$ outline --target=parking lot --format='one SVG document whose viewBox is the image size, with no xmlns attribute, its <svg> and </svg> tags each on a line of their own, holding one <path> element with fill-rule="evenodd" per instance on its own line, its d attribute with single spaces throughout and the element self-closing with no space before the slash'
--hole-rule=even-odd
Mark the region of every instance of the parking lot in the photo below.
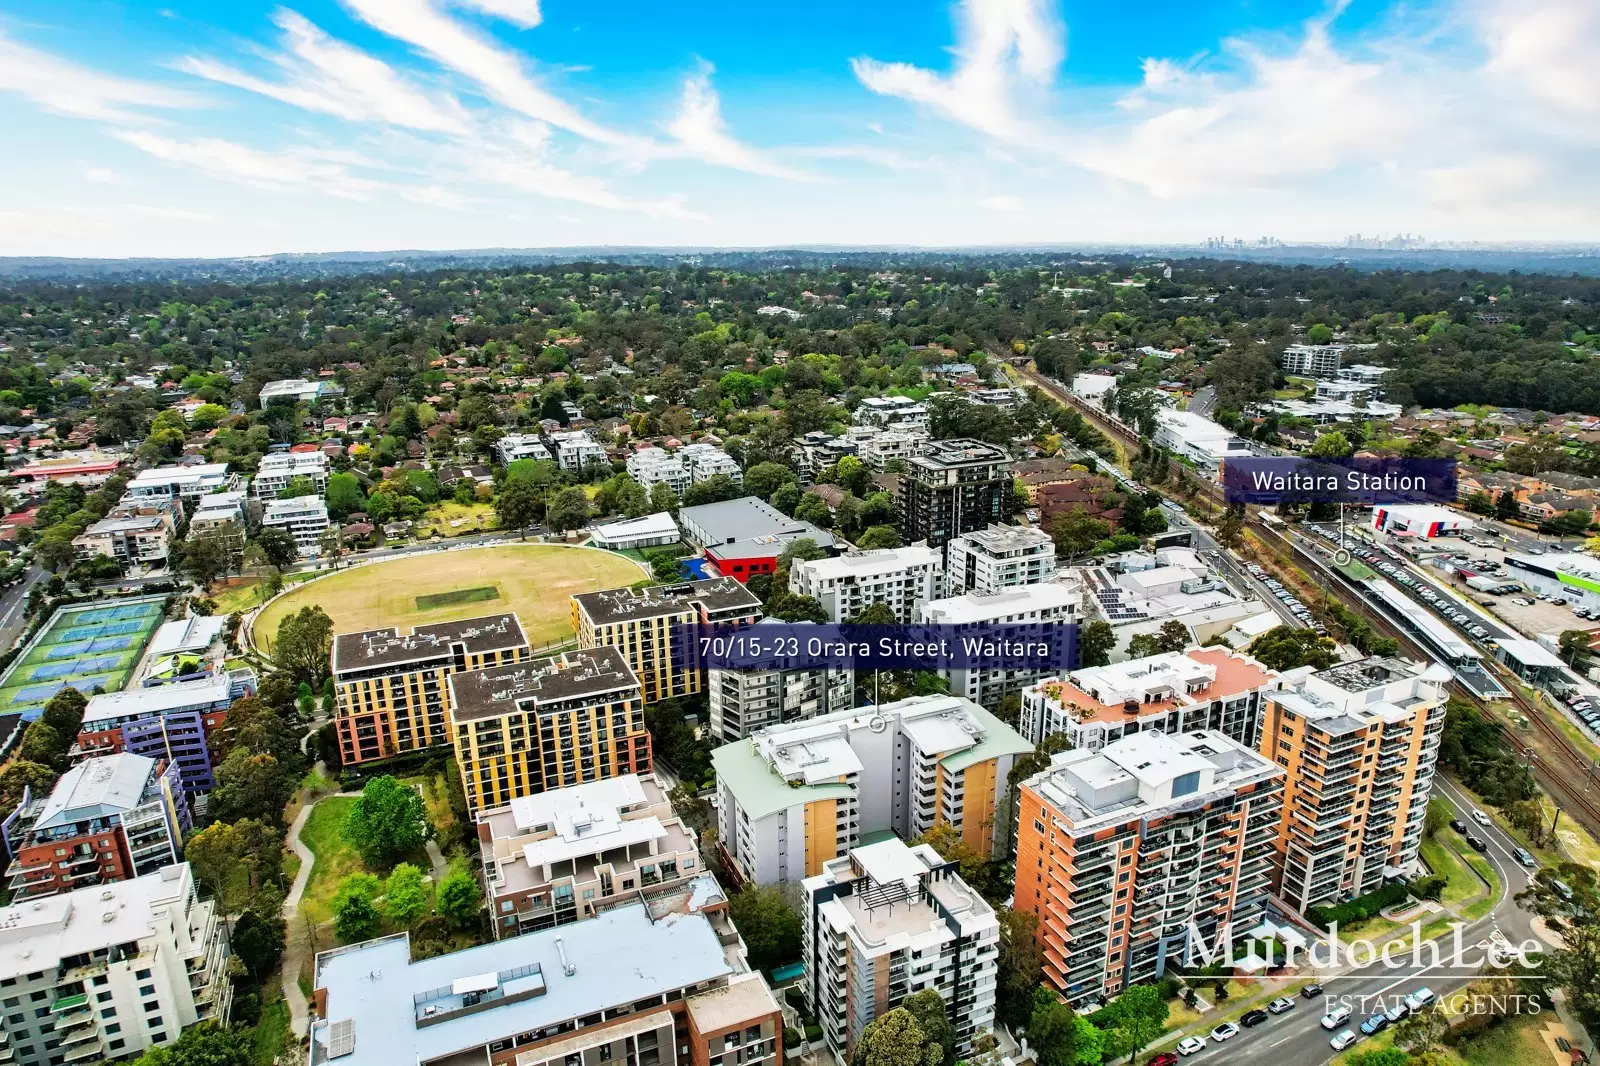
<svg viewBox="0 0 1600 1066">
<path fill-rule="evenodd" d="M 1285 607 L 1289 612 L 1301 625 L 1312 628 L 1320 635 L 1327 636 L 1327 630 L 1320 622 L 1316 621 L 1309 609 L 1285 586 L 1274 578 L 1262 567 L 1253 563 L 1246 563 L 1245 570 Z"/>
</svg>

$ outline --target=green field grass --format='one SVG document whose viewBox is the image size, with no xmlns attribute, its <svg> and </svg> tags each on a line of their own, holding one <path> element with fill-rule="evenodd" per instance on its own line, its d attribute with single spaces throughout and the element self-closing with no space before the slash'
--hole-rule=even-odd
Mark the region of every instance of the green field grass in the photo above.
<svg viewBox="0 0 1600 1066">
<path fill-rule="evenodd" d="M 404 628 L 507 611 L 516 613 L 534 647 L 566 642 L 572 635 L 569 598 L 572 594 L 631 585 L 646 575 L 642 566 L 612 553 L 557 545 L 511 544 L 410 556 L 347 569 L 296 588 L 266 607 L 253 627 L 256 645 L 269 650 L 280 620 L 307 605 L 320 605 L 332 618 L 336 634 L 395 625 Z M 418 599 L 493 585 L 501 596 L 496 602 L 460 602 L 427 610 L 418 610 Z"/>
<path fill-rule="evenodd" d="M 432 594 L 416 597 L 417 610 L 424 611 L 466 603 L 476 603 L 500 599 L 500 592 L 496 586 L 483 586 L 475 588 L 457 590 L 449 592 Z"/>
<path fill-rule="evenodd" d="M 358 852 L 343 838 L 343 827 L 356 797 L 329 797 L 319 802 L 308 817 L 301 835 L 302 840 L 316 857 L 301 903 L 301 913 L 314 923 L 326 922 L 332 919 L 332 903 L 340 879 L 352 873 L 363 872 L 366 868 Z"/>
</svg>

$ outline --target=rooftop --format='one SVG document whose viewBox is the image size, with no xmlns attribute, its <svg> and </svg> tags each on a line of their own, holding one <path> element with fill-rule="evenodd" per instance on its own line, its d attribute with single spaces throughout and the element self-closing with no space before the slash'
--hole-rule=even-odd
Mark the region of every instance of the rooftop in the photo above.
<svg viewBox="0 0 1600 1066">
<path fill-rule="evenodd" d="M 459 722 L 514 713 L 529 703 L 550 702 L 631 690 L 637 696 L 640 683 L 618 647 L 606 646 L 570 651 L 556 657 L 474 671 L 462 671 L 451 674 L 448 680 L 453 718 Z"/>
<path fill-rule="evenodd" d="M 613 540 L 631 537 L 679 536 L 679 530 L 670 513 L 664 511 L 654 514 L 593 525 L 589 528 L 596 538 Z"/>
<path fill-rule="evenodd" d="M 1273 686 L 1280 676 L 1247 656 L 1217 647 L 1165 653 L 1071 672 L 1066 678 L 1042 682 L 1034 688 L 1057 705 L 1075 707 L 1074 719 L 1081 722 L 1126 720 L 1131 704 L 1140 716 L 1162 714 L 1178 706 L 1192 706 Z"/>
<path fill-rule="evenodd" d="M 118 720 L 146 717 L 184 708 L 226 703 L 230 700 L 231 683 L 226 672 L 155 686 L 94 695 L 89 698 L 83 717 L 82 729 L 86 731 L 108 728 Z"/>
<path fill-rule="evenodd" d="M 921 454 L 910 459 L 909 464 L 914 467 L 937 468 L 996 463 L 1010 463 L 1011 457 L 1003 448 L 974 439 L 957 438 L 945 440 L 931 440 L 925 443 Z"/>
<path fill-rule="evenodd" d="M 310 515 L 315 515 L 327 519 L 327 508 L 324 500 L 317 496 L 303 496 L 286 499 L 279 499 L 267 501 L 262 518 L 263 523 L 270 523 L 277 520 L 285 520 Z"/>
<path fill-rule="evenodd" d="M 228 474 L 228 463 L 186 465 L 177 465 L 157 467 L 141 471 L 129 482 L 128 489 L 187 483 L 214 478 L 223 478 Z"/>
<path fill-rule="evenodd" d="M 635 619 L 704 612 L 715 616 L 728 611 L 760 611 L 761 601 L 743 585 L 730 577 L 716 578 L 645 587 L 641 589 L 621 588 L 574 595 L 574 599 L 596 625 L 605 625 Z"/>
<path fill-rule="evenodd" d="M 964 542 L 992 556 L 1004 556 L 1021 553 L 1047 553 L 1053 556 L 1055 549 L 1053 540 L 1048 533 L 1036 527 L 991 525 L 987 528 L 966 533 L 953 540 Z"/>
<path fill-rule="evenodd" d="M 409 634 L 402 635 L 396 627 L 337 635 L 333 643 L 332 668 L 334 673 L 410 664 L 450 656 L 453 645 L 461 644 L 469 654 L 523 647 L 528 643 L 515 613 L 503 613 L 458 621 L 437 623 L 417 627 Z"/>
<path fill-rule="evenodd" d="M 937 570 L 942 567 L 942 557 L 939 551 L 920 543 L 898 548 L 888 548 L 854 551 L 838 556 L 804 561 L 796 565 L 796 569 L 805 571 L 821 580 L 883 575 L 918 567 L 929 567 Z"/>
<path fill-rule="evenodd" d="M 125 752 L 86 760 L 65 771 L 40 807 L 32 827 L 37 830 L 68 826 L 87 820 L 118 816 L 142 802 L 145 790 L 157 766 L 154 759 Z"/>
<path fill-rule="evenodd" d="M 197 616 L 161 624 L 150 641 L 149 652 L 152 656 L 163 656 L 185 651 L 196 652 L 204 651 L 219 639 L 226 622 L 225 616 Z"/>
<path fill-rule="evenodd" d="M 961 624 L 1001 620 L 1019 615 L 1069 611 L 1075 608 L 1082 598 L 1082 586 L 1074 579 L 1050 581 L 1038 584 L 1007 587 L 992 591 L 972 591 L 959 596 L 930 601 L 922 607 L 923 619 L 929 623 Z"/>
<path fill-rule="evenodd" d="M 788 539 L 810 537 L 824 548 L 835 542 L 831 535 L 810 523 L 787 516 L 759 497 L 749 496 L 735 499 L 682 508 L 679 512 L 679 520 L 685 528 L 692 527 L 707 534 L 707 547 L 730 545 L 738 542 L 768 537 Z"/>
<path fill-rule="evenodd" d="M 1301 675 L 1298 685 L 1273 693 L 1272 700 L 1313 724 L 1320 732 L 1335 735 L 1358 731 L 1375 722 L 1400 722 L 1411 718 L 1421 708 L 1432 707 L 1444 700 L 1444 687 L 1454 676 L 1444 665 L 1387 657 L 1377 657 L 1341 664 L 1330 669 Z"/>
<path fill-rule="evenodd" d="M 157 911 L 187 898 L 193 885 L 189 864 L 180 862 L 139 878 L 79 889 L 72 892 L 13 905 L 0 910 L 0 979 L 12 979 L 57 967 L 62 960 L 137 941 L 152 934 Z"/>
</svg>

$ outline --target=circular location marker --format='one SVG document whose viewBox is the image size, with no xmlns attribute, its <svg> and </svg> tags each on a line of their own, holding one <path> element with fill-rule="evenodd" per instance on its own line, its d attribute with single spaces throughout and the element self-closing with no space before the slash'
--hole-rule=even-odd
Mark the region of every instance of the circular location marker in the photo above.
<svg viewBox="0 0 1600 1066">
<path fill-rule="evenodd" d="M 1332 559 L 1335 564 L 1342 566 L 1347 565 L 1351 562 L 1353 558 L 1352 554 L 1349 550 L 1341 548 L 1333 553 Z"/>
</svg>

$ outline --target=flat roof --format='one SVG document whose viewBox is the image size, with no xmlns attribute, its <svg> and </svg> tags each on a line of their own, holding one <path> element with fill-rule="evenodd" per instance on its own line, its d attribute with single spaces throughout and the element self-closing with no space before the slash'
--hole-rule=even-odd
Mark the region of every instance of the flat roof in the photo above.
<svg viewBox="0 0 1600 1066">
<path fill-rule="evenodd" d="M 204 651 L 219 639 L 226 622 L 225 616 L 193 616 L 188 618 L 164 623 L 157 629 L 150 642 L 149 653 L 156 657 L 187 651 Z"/>
<path fill-rule="evenodd" d="M 671 536 L 675 537 L 679 536 L 679 531 L 676 523 L 669 512 L 664 511 L 640 517 L 593 525 L 589 528 L 595 539 L 617 540 L 635 537 Z"/>
<path fill-rule="evenodd" d="M 796 565 L 822 580 L 887 574 L 913 567 L 928 567 L 939 568 L 942 564 L 942 554 L 922 543 L 907 546 L 856 551 L 833 557 L 802 561 Z"/>
<path fill-rule="evenodd" d="M 174 864 L 141 877 L 82 888 L 72 892 L 15 904 L 0 910 L 0 979 L 20 978 L 30 973 L 53 970 L 64 959 L 140 940 L 152 935 L 157 910 L 183 900 L 192 890 L 192 876 L 187 862 Z"/>
<path fill-rule="evenodd" d="M 129 487 L 163 484 L 172 484 L 198 480 L 210 477 L 221 477 L 226 475 L 230 465 L 226 463 L 216 463 L 187 466 L 175 465 L 158 467 L 140 471 L 129 483 Z"/>
<path fill-rule="evenodd" d="M 82 730 L 91 730 L 96 724 L 110 720 L 159 714 L 190 707 L 229 702 L 232 683 L 225 672 L 196 679 L 91 696 L 84 711 Z"/>
<path fill-rule="evenodd" d="M 489 1043 L 733 975 L 717 933 L 706 915 L 690 913 L 654 919 L 642 902 L 606 910 L 588 919 L 412 963 L 408 936 L 402 934 L 325 952 L 316 958 L 314 987 L 327 990 L 327 1021 L 318 1022 L 311 1031 L 313 1066 L 329 1062 L 328 1043 L 332 1023 L 347 1022 L 353 1031 L 354 1051 L 338 1060 L 344 1066 L 393 1066 L 429 1062 L 468 1051 L 476 1055 Z M 451 989 L 457 978 L 494 974 L 503 995 L 488 995 L 469 1013 Z"/>
<path fill-rule="evenodd" d="M 70 825 L 84 820 L 118 816 L 142 802 L 146 786 L 157 766 L 154 759 L 125 752 L 88 759 L 68 769 L 58 781 L 41 807 L 32 828 L 39 830 Z"/>
<path fill-rule="evenodd" d="M 992 525 L 984 529 L 967 532 L 953 539 L 952 543 L 958 541 L 965 542 L 992 554 L 1031 551 L 1049 546 L 1049 554 L 1053 556 L 1055 551 L 1053 539 L 1043 530 L 1036 527 Z"/>
<path fill-rule="evenodd" d="M 1538 641 L 1519 638 L 1498 638 L 1497 642 L 1502 651 L 1524 665 L 1559 668 L 1564 666 L 1562 660 Z"/>
<path fill-rule="evenodd" d="M 618 647 L 608 646 L 574 650 L 555 657 L 473 671 L 454 672 L 448 677 L 452 717 L 459 722 L 514 713 L 530 700 L 536 704 L 613 693 L 639 692 L 639 681 Z"/>
<path fill-rule="evenodd" d="M 1082 598 L 1081 585 L 1073 579 L 1051 581 L 1033 585 L 1009 586 L 991 591 L 973 591 L 957 596 L 927 602 L 921 609 L 926 622 L 958 624 L 995 620 L 1018 614 L 1050 612 L 1075 607 Z"/>
<path fill-rule="evenodd" d="M 704 611 L 713 615 L 730 610 L 761 610 L 761 601 L 742 584 L 728 576 L 652 586 L 641 589 L 627 587 L 574 595 L 574 599 L 595 624 L 604 625 L 640 618 L 649 618 Z"/>
<path fill-rule="evenodd" d="M 746 496 L 740 498 L 681 508 L 679 512 L 680 523 L 706 532 L 712 538 L 706 546 L 729 544 L 766 536 L 806 536 L 817 538 L 820 545 L 833 543 L 831 536 L 812 523 L 791 518 L 757 496 Z"/>
<path fill-rule="evenodd" d="M 451 645 L 462 644 L 467 652 L 473 654 L 524 647 L 528 641 L 515 613 L 503 613 L 450 622 L 434 623 L 416 627 L 410 634 L 403 634 L 395 627 L 337 635 L 333 640 L 332 669 L 334 673 L 404 665 L 451 654 Z"/>
</svg>

